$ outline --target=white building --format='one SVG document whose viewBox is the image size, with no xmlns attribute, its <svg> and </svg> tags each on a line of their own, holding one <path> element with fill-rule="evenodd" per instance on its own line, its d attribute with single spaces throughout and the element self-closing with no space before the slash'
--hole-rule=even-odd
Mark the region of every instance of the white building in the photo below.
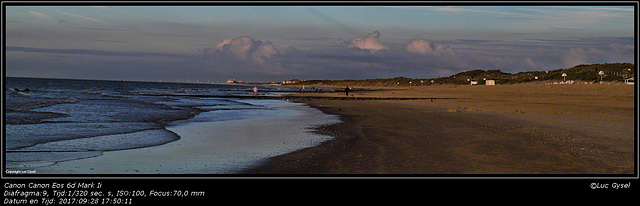
<svg viewBox="0 0 640 206">
<path fill-rule="evenodd" d="M 242 80 L 230 79 L 226 82 L 229 84 L 239 83 L 238 84 L 244 83 Z"/>
<path fill-rule="evenodd" d="M 495 80 L 486 80 L 485 84 L 488 85 L 495 85 Z"/>
<path fill-rule="evenodd" d="M 632 78 L 625 79 L 625 84 L 632 85 L 634 85 L 635 79 L 634 77 L 630 77 Z"/>
</svg>

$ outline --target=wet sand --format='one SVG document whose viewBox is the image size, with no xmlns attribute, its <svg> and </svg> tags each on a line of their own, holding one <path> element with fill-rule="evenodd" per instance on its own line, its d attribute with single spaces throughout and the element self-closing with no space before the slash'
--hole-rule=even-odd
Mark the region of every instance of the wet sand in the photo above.
<svg viewBox="0 0 640 206">
<path fill-rule="evenodd" d="M 370 97 L 391 98 L 395 97 L 436 98 L 432 100 L 354 100 L 306 99 L 302 97 L 345 97 L 344 93 L 316 93 L 294 94 L 291 97 L 329 114 L 340 115 L 342 123 L 318 128 L 316 132 L 337 137 L 318 146 L 272 158 L 263 165 L 243 171 L 247 174 L 357 174 L 529 174 L 633 174 L 636 154 L 634 111 L 634 85 L 603 84 L 599 85 L 556 85 L 538 84 L 453 86 L 449 85 L 402 87 L 355 87 L 348 97 Z"/>
<path fill-rule="evenodd" d="M 168 130 L 180 136 L 180 140 L 157 146 L 126 150 L 108 151 L 99 156 L 90 158 L 60 162 L 52 165 L 34 168 L 37 174 L 206 174 L 232 174 L 240 170 L 253 166 L 266 158 L 288 153 L 299 149 L 315 146 L 333 137 L 310 133 L 308 129 L 322 125 L 338 122 L 335 116 L 329 116 L 315 109 L 296 103 L 284 103 L 280 101 L 256 101 L 251 104 L 280 108 L 276 110 L 270 110 L 273 114 L 244 119 L 213 122 L 195 122 L 185 119 L 186 123 L 167 127 Z M 216 115 L 205 113 L 201 115 Z"/>
</svg>

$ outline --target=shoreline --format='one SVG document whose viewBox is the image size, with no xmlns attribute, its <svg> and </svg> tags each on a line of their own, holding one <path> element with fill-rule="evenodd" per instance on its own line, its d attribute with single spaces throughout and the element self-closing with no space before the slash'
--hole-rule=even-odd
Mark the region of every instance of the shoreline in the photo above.
<svg viewBox="0 0 640 206">
<path fill-rule="evenodd" d="M 327 114 L 340 115 L 341 123 L 316 128 L 316 133 L 336 137 L 318 146 L 271 158 L 260 166 L 244 170 L 239 174 L 375 174 L 434 174 L 439 175 L 462 174 L 523 174 L 527 175 L 544 174 L 634 174 L 634 157 L 634 100 L 633 87 L 618 85 L 502 85 L 497 87 L 459 86 L 446 86 L 423 88 L 384 88 L 376 90 L 355 92 L 352 96 L 373 97 L 428 97 L 460 99 L 412 100 L 347 100 L 315 98 L 294 100 L 320 110 Z M 507 95 L 522 94 L 503 101 L 495 101 Z M 320 96 L 340 96 L 345 94 L 337 92 Z M 297 98 L 318 94 L 292 94 Z M 568 94 L 572 98 L 562 98 Z"/>
<path fill-rule="evenodd" d="M 314 146 L 332 137 L 306 133 L 308 128 L 337 121 L 334 116 L 327 115 L 301 104 L 278 101 L 257 101 L 252 104 L 278 108 L 273 110 L 265 110 L 258 116 L 252 118 L 209 122 L 185 121 L 166 128 L 167 130 L 180 136 L 180 140 L 157 146 L 104 152 L 98 156 L 89 158 L 59 162 L 48 166 L 32 168 L 37 174 L 231 174 L 259 163 L 265 158 L 288 153 L 302 148 Z"/>
</svg>

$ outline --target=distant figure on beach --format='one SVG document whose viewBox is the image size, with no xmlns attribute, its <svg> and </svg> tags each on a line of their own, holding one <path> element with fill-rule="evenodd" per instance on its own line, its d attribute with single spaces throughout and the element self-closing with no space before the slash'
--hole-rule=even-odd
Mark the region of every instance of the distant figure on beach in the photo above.
<svg viewBox="0 0 640 206">
<path fill-rule="evenodd" d="M 347 86 L 347 88 L 346 86 L 344 90 L 345 90 L 346 97 L 347 96 L 348 98 L 348 94 L 350 90 L 351 89 Z"/>
<path fill-rule="evenodd" d="M 258 95 L 257 94 L 258 89 L 257 86 L 254 86 L 253 88 L 254 96 Z"/>
</svg>

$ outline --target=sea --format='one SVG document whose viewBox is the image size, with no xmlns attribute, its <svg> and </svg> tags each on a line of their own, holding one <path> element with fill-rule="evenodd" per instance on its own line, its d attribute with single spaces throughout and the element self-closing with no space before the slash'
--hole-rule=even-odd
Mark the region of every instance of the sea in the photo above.
<svg viewBox="0 0 640 206">
<path fill-rule="evenodd" d="M 299 90 L 295 88 L 273 86 L 257 86 L 259 91 L 256 97 L 253 92 L 254 85 L 242 85 L 154 82 L 54 79 L 6 77 L 4 91 L 5 151 L 5 169 L 26 169 L 50 166 L 62 162 L 98 157 L 107 152 L 152 147 L 181 141 L 181 135 L 167 128 L 190 124 L 226 122 L 243 119 L 261 118 L 267 116 L 301 115 L 286 109 L 289 104 L 296 104 L 279 97 Z M 286 151 L 294 151 L 310 145 L 302 146 L 291 144 Z M 327 121 L 318 124 L 329 124 L 338 122 L 337 117 L 329 117 Z M 261 156 L 264 160 L 270 156 Z M 305 125 L 310 127 L 319 125 Z"/>
</svg>

